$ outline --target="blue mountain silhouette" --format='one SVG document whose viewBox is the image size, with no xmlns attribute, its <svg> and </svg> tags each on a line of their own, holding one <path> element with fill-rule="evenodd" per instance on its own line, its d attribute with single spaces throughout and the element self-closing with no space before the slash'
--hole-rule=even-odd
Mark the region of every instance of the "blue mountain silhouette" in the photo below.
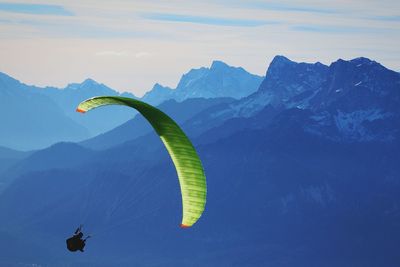
<svg viewBox="0 0 400 267">
<path fill-rule="evenodd" d="M 81 83 L 72 83 L 63 88 L 48 87 L 42 88 L 24 84 L 5 74 L 0 73 L 0 111 L 4 114 L 0 118 L 4 130 L 0 132 L 0 145 L 19 150 L 29 150 L 43 148 L 62 141 L 71 141 L 78 142 L 106 132 L 126 122 L 136 114 L 132 110 L 121 107 L 112 106 L 97 110 L 83 116 L 75 111 L 76 106 L 82 101 L 94 96 L 105 95 L 120 96 L 137 98 L 129 93 L 120 93 L 106 86 L 91 79 L 87 79 Z M 187 99 L 196 98 L 218 98 L 223 97 L 240 98 L 256 91 L 263 77 L 251 74 L 240 68 L 231 67 L 222 62 L 215 61 L 210 68 L 193 69 L 183 76 L 175 91 L 157 84 L 141 99 L 151 104 L 156 105 L 171 99 L 181 102 Z"/>
<path fill-rule="evenodd" d="M 400 238 L 399 217 L 400 196 L 399 133 L 400 75 L 369 59 L 338 60 L 330 65 L 297 63 L 278 55 L 270 64 L 265 78 L 257 92 L 238 100 L 212 100 L 214 104 L 205 104 L 208 100 L 194 99 L 181 102 L 171 101 L 164 103 L 165 110 L 175 114 L 193 142 L 204 164 L 208 185 L 208 201 L 204 215 L 193 228 L 183 230 L 178 227 L 181 214 L 180 192 L 174 167 L 157 135 L 144 131 L 138 117 L 130 122 L 140 128 L 141 134 L 129 136 L 127 123 L 100 137 L 80 144 L 62 143 L 34 153 L 18 161 L 16 166 L 1 174 L 0 178 L 11 177 L 0 197 L 0 214 L 7 214 L 0 223 L 0 249 L 11 252 L 1 258 L 2 265 L 12 262 L 17 258 L 24 263 L 62 266 L 67 262 L 75 266 L 132 266 L 397 266 L 400 261 L 397 243 Z M 71 257 L 60 244 L 80 222 L 95 235 L 89 242 L 83 258 Z M 124 141 L 102 146 L 99 142 L 110 142 L 118 133 L 125 137 Z M 194 102 L 203 106 L 188 116 L 182 115 Z"/>
</svg>

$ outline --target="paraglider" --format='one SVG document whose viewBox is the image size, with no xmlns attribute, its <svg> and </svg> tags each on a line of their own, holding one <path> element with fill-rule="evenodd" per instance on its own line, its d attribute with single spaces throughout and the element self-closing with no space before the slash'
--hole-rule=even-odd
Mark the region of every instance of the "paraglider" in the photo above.
<svg viewBox="0 0 400 267">
<path fill-rule="evenodd" d="M 74 235 L 66 240 L 67 248 L 69 251 L 74 252 L 78 251 L 84 252 L 84 250 L 83 250 L 86 244 L 86 240 L 91 237 L 89 236 L 87 236 L 84 240 L 83 238 L 82 225 L 78 227 L 75 232 Z"/>
<path fill-rule="evenodd" d="M 124 105 L 135 109 L 145 117 L 157 133 L 167 149 L 176 169 L 180 186 L 182 198 L 182 206 L 183 212 L 181 226 L 183 228 L 191 227 L 199 219 L 203 212 L 205 207 L 207 190 L 206 185 L 206 180 L 202 164 L 196 151 L 191 142 L 178 124 L 167 115 L 158 109 L 144 102 L 126 97 L 106 96 L 100 96 L 91 98 L 80 103 L 77 108 L 77 111 L 83 113 L 95 108 L 106 105 Z"/>
</svg>

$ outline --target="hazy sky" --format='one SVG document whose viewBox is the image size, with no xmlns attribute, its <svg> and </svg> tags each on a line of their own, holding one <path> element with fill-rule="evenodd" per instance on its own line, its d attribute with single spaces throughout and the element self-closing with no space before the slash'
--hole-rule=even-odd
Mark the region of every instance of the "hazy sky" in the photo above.
<svg viewBox="0 0 400 267">
<path fill-rule="evenodd" d="M 80 82 L 89 77 L 120 91 L 130 91 L 140 96 L 157 82 L 174 88 L 182 74 L 193 68 L 210 65 L 213 60 L 221 60 L 230 65 L 243 67 L 253 73 L 264 75 L 268 65 L 273 57 L 278 54 L 284 55 L 293 60 L 311 62 L 320 61 L 327 64 L 339 58 L 349 59 L 361 56 L 369 57 L 396 71 L 400 71 L 400 0 L 371 1 L 367 0 L 342 0 L 338 1 L 318 0 L 279 1 L 233 0 L 198 1 L 190 0 L 149 1 L 119 0 L 80 0 L 0 1 L 0 70 L 28 84 L 63 87 L 72 82 Z"/>
</svg>

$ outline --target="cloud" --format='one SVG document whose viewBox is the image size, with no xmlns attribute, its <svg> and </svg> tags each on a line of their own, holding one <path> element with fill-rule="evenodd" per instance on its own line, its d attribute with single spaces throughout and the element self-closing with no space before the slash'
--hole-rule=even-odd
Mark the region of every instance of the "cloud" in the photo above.
<svg viewBox="0 0 400 267">
<path fill-rule="evenodd" d="M 392 22 L 400 22 L 400 16 L 371 16 L 373 17 L 368 17 L 368 19 L 381 21 Z"/>
<path fill-rule="evenodd" d="M 306 3 L 300 4 L 287 4 L 279 2 L 277 3 L 270 2 L 250 1 L 233 1 L 235 2 L 223 0 L 219 3 L 224 4 L 229 4 L 234 7 L 238 8 L 259 9 L 269 10 L 276 11 L 295 12 L 310 13 L 327 14 L 331 14 L 340 13 L 340 10 L 333 8 L 327 8 L 307 5 Z"/>
<path fill-rule="evenodd" d="M 212 25 L 221 26 L 246 27 L 253 27 L 265 25 L 270 24 L 276 24 L 279 22 L 275 21 L 245 19 L 226 18 L 216 17 L 200 16 L 190 15 L 170 14 L 166 13 L 146 13 L 141 15 L 144 19 L 163 21 L 178 22 L 191 23 Z"/>
<path fill-rule="evenodd" d="M 341 27 L 337 26 L 333 26 L 315 25 L 297 25 L 293 26 L 290 26 L 290 29 L 294 31 L 306 32 L 321 33 L 329 34 L 336 33 L 354 33 L 359 32 L 363 29 L 357 28 Z"/>
<path fill-rule="evenodd" d="M 318 33 L 327 34 L 383 34 L 393 32 L 393 30 L 389 28 L 375 27 L 350 26 L 342 25 L 306 25 L 301 24 L 289 26 L 289 29 L 293 31 L 302 32 Z"/>
<path fill-rule="evenodd" d="M 0 2 L 0 10 L 5 12 L 18 13 L 30 14 L 43 15 L 51 15 L 68 16 L 72 16 L 74 15 L 71 11 L 67 10 L 62 6 L 58 5 L 46 4 L 38 4 L 20 3 Z"/>
</svg>

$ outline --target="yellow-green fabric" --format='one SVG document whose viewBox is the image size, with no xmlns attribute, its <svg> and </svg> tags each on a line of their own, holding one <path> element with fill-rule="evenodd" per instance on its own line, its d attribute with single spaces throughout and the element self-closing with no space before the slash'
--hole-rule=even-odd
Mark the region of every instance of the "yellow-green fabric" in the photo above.
<svg viewBox="0 0 400 267">
<path fill-rule="evenodd" d="M 133 108 L 140 112 L 150 123 L 160 137 L 168 151 L 176 168 L 180 184 L 182 199 L 183 215 L 181 227 L 190 227 L 199 219 L 203 212 L 205 207 L 207 190 L 206 185 L 206 180 L 202 164 L 197 153 L 189 139 L 176 122 L 167 115 L 158 109 L 148 104 L 138 100 L 123 97 L 105 96 L 100 96 L 89 99 L 82 102 L 78 105 L 77 111 L 82 113 L 101 106 L 108 105 L 125 105 Z"/>
</svg>

